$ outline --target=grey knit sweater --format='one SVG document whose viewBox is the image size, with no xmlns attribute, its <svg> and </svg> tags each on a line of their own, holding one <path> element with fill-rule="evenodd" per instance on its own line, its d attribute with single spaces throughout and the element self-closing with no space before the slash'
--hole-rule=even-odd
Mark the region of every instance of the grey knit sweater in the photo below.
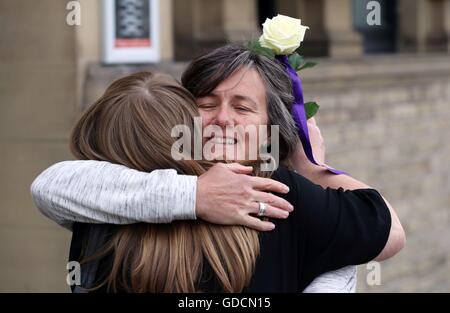
<svg viewBox="0 0 450 313">
<path fill-rule="evenodd" d="M 197 180 L 197 176 L 178 175 L 175 170 L 156 170 L 150 173 L 140 172 L 126 167 L 105 162 L 93 161 L 65 161 L 56 164 L 47 169 L 36 178 L 31 187 L 32 196 L 36 206 L 43 214 L 60 225 L 70 230 L 74 222 L 95 223 L 128 224 L 139 222 L 156 223 L 168 223 L 174 220 L 196 219 L 195 208 Z M 319 276 L 304 292 L 355 292 L 356 280 L 356 266 L 351 266 Z"/>
</svg>

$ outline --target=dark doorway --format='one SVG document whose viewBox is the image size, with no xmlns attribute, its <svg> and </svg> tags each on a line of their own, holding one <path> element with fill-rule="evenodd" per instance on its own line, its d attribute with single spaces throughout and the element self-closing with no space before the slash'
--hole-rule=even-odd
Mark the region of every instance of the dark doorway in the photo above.
<svg viewBox="0 0 450 313">
<path fill-rule="evenodd" d="M 276 1 L 274 0 L 258 0 L 258 15 L 259 25 L 261 25 L 265 22 L 266 18 L 271 18 L 276 15 Z"/>
<path fill-rule="evenodd" d="M 363 36 L 363 42 L 364 52 L 368 54 L 386 53 L 395 52 L 396 50 L 397 3 L 397 0 L 379 0 L 375 1 L 365 0 L 353 0 L 352 3 L 353 28 Z M 371 11 L 367 9 L 367 5 L 369 2 L 378 3 L 380 7 L 381 25 L 369 25 L 367 21 L 367 16 Z"/>
</svg>

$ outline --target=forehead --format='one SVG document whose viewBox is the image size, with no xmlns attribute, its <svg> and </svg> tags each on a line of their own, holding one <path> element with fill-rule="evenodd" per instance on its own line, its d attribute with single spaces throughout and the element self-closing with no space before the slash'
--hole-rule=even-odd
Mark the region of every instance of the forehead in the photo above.
<svg viewBox="0 0 450 313">
<path fill-rule="evenodd" d="M 216 95 L 231 96 L 237 95 L 255 98 L 254 100 L 258 100 L 258 102 L 264 102 L 266 93 L 265 86 L 262 79 L 259 74 L 255 69 L 251 68 L 243 68 L 238 70 L 229 77 L 222 82 L 214 89 L 212 93 Z"/>
</svg>

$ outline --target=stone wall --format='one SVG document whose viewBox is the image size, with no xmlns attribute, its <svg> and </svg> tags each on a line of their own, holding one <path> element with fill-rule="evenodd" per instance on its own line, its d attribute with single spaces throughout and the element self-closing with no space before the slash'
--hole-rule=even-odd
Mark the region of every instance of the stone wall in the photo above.
<svg viewBox="0 0 450 313">
<path fill-rule="evenodd" d="M 34 206 L 30 194 L 30 186 L 34 178 L 43 170 L 51 164 L 71 157 L 69 152 L 67 138 L 74 121 L 77 104 L 76 89 L 77 85 L 75 35 L 73 29 L 66 24 L 65 1 L 51 0 L 31 1 L 1 0 L 0 6 L 0 183 L 0 292 L 29 292 L 68 291 L 65 281 L 70 234 L 42 216 Z"/>
<path fill-rule="evenodd" d="M 398 56 L 374 57 L 359 61 L 333 63 L 329 61 L 321 62 L 317 68 L 305 71 L 304 76 L 306 100 L 316 100 L 321 106 L 317 119 L 327 146 L 327 162 L 334 167 L 345 170 L 355 177 L 380 190 L 397 211 L 407 234 L 407 244 L 404 250 L 392 259 L 381 264 L 381 286 L 368 286 L 365 279 L 371 270 L 361 265 L 359 272 L 358 290 L 368 292 L 419 292 L 450 291 L 450 248 L 448 241 L 450 234 L 450 62 L 449 56 Z"/>
</svg>

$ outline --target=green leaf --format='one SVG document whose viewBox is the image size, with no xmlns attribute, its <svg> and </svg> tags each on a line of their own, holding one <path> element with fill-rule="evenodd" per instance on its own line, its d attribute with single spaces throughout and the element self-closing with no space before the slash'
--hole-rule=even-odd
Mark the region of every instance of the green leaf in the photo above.
<svg viewBox="0 0 450 313">
<path fill-rule="evenodd" d="M 308 102 L 304 104 L 305 108 L 305 112 L 306 112 L 307 119 L 309 119 L 315 115 L 317 113 L 320 106 L 315 102 Z"/>
<path fill-rule="evenodd" d="M 297 72 L 301 65 L 304 61 L 303 57 L 298 54 L 299 53 L 295 53 L 291 55 L 288 58 L 289 63 L 294 70 Z"/>
<path fill-rule="evenodd" d="M 268 48 L 262 47 L 258 40 L 252 40 L 247 44 L 247 48 L 253 52 L 257 54 L 262 55 L 269 58 L 270 59 L 274 59 L 275 57 L 275 52 L 272 50 Z"/>
<path fill-rule="evenodd" d="M 256 40 L 252 40 L 248 42 L 247 41 L 246 47 L 250 50 L 259 49 L 261 46 L 258 39 L 254 39 Z"/>
<path fill-rule="evenodd" d="M 317 63 L 315 62 L 305 62 L 301 67 L 296 70 L 299 71 L 300 71 L 304 69 L 311 68 L 317 65 Z"/>
</svg>

